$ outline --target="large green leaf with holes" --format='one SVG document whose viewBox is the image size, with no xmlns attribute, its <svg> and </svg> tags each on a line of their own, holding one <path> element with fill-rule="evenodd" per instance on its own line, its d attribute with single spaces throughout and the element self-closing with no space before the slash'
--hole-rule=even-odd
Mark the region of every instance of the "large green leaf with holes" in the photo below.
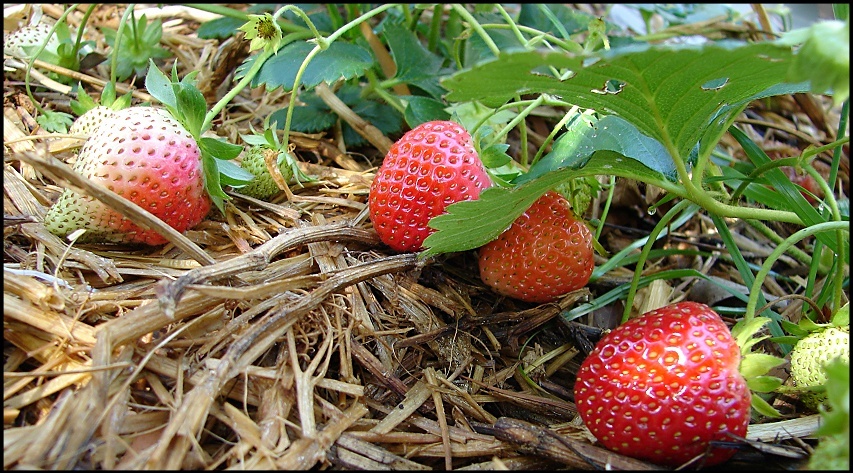
<svg viewBox="0 0 853 473">
<path fill-rule="evenodd" d="M 498 106 L 520 94 L 552 94 L 578 106 L 621 117 L 684 158 L 699 140 L 705 127 L 720 108 L 739 103 L 785 81 L 792 54 L 791 48 L 770 43 L 748 44 L 732 40 L 702 45 L 659 45 L 635 44 L 610 50 L 591 57 L 573 56 L 564 52 L 540 51 L 504 52 L 499 57 L 455 74 L 441 82 L 450 91 L 446 98 L 449 102 L 477 100 L 491 106 Z"/>
</svg>

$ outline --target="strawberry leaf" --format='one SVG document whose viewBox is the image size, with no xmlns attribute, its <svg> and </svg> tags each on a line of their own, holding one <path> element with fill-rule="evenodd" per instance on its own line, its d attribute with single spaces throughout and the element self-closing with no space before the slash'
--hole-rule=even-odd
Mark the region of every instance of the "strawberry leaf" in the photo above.
<svg viewBox="0 0 853 473">
<path fill-rule="evenodd" d="M 150 67 L 145 80 L 145 86 L 149 94 L 155 98 L 168 108 L 175 109 L 177 106 L 177 100 L 175 95 L 175 91 L 172 85 L 172 81 L 158 68 L 154 66 L 153 60 L 150 60 Z"/>
<path fill-rule="evenodd" d="M 436 120 L 450 120 L 450 115 L 446 110 L 446 104 L 440 101 L 428 97 L 416 96 L 400 96 L 400 98 L 407 101 L 404 118 L 411 129 L 425 122 Z"/>
<path fill-rule="evenodd" d="M 593 109 L 607 115 L 617 115 L 633 124 L 644 134 L 664 144 L 670 143 L 680 156 L 687 156 L 699 140 L 715 113 L 725 105 L 739 103 L 785 80 L 792 55 L 791 48 L 767 43 L 746 44 L 730 40 L 702 45 L 657 45 L 637 44 L 612 49 L 588 58 L 557 52 L 530 51 L 501 53 L 499 58 L 483 62 L 442 81 L 442 85 L 450 91 L 446 98 L 450 102 L 478 100 L 489 106 L 498 107 L 519 94 L 542 93 L 558 95 L 583 108 Z M 562 78 L 546 73 L 548 66 L 564 71 Z"/>
<path fill-rule="evenodd" d="M 202 128 L 207 110 L 207 104 L 201 92 L 193 85 L 183 82 L 173 83 L 176 100 L 176 105 L 175 110 L 171 110 L 173 114 L 183 124 L 193 137 L 198 140 L 203 132 Z"/>
<path fill-rule="evenodd" d="M 250 182 L 255 176 L 250 172 L 244 169 L 232 161 L 218 159 L 216 162 L 220 176 L 220 184 L 228 185 L 234 187 L 244 186 Z"/>
<path fill-rule="evenodd" d="M 206 149 L 214 158 L 221 160 L 230 160 L 236 158 L 242 150 L 242 147 L 229 143 L 223 139 L 219 139 L 210 137 L 201 137 L 199 140 L 199 146 L 204 149 Z"/>
<path fill-rule="evenodd" d="M 666 177 L 635 160 L 627 158 L 611 151 L 598 151 L 586 159 L 578 159 L 574 167 L 562 169 L 542 175 L 515 188 L 495 187 L 484 190 L 477 200 L 460 201 L 448 206 L 445 213 L 431 219 L 429 226 L 437 230 L 425 239 L 422 257 L 443 253 L 462 251 L 477 248 L 494 239 L 545 192 L 558 184 L 574 177 L 611 174 L 652 183 L 664 189 L 677 192 L 677 188 Z"/>
<path fill-rule="evenodd" d="M 334 42 L 328 48 L 314 56 L 307 66 L 303 74 L 301 84 L 307 88 L 311 88 L 322 82 L 327 82 L 331 83 L 342 79 L 346 80 L 363 75 L 373 64 L 373 57 L 369 51 L 362 47 L 354 44 L 342 42 Z M 296 75 L 307 55 L 314 49 L 315 45 L 306 41 L 297 41 L 283 47 L 272 57 L 264 63 L 257 75 L 252 81 L 252 88 L 265 84 L 268 91 L 281 87 L 286 91 L 293 90 Z"/>
<path fill-rule="evenodd" d="M 781 413 L 773 407 L 757 393 L 753 391 L 751 399 L 751 404 L 753 409 L 760 414 L 768 417 L 775 418 L 781 417 Z"/>
<path fill-rule="evenodd" d="M 435 99 L 439 99 L 446 91 L 439 84 L 439 80 L 443 59 L 426 49 L 414 33 L 398 23 L 385 25 L 384 35 L 397 67 L 394 79 L 399 82 L 414 85 L 427 92 Z"/>
<path fill-rule="evenodd" d="M 551 152 L 538 161 L 526 174 L 517 179 L 516 183 L 526 182 L 553 170 L 573 166 L 596 151 L 603 150 L 613 151 L 626 157 L 631 158 L 672 181 L 677 181 L 677 171 L 671 155 L 659 142 L 643 134 L 630 123 L 619 117 L 613 116 L 606 116 L 599 119 L 590 114 L 580 114 L 570 122 L 565 133 L 557 139 Z"/>
</svg>

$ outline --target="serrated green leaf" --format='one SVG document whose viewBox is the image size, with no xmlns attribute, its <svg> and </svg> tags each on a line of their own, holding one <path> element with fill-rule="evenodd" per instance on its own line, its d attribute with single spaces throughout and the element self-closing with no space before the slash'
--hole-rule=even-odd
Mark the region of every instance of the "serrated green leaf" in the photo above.
<svg viewBox="0 0 853 473">
<path fill-rule="evenodd" d="M 38 124 L 47 131 L 55 133 L 67 133 L 68 128 L 73 124 L 73 116 L 63 112 L 57 112 L 44 109 L 36 119 Z"/>
<path fill-rule="evenodd" d="M 76 98 L 70 101 L 70 106 L 73 112 L 78 116 L 80 116 L 97 106 L 97 104 L 94 100 L 85 90 L 79 82 L 76 91 L 77 91 Z"/>
<path fill-rule="evenodd" d="M 258 135 L 245 134 L 241 134 L 240 136 L 246 144 L 253 146 L 269 146 L 268 140 L 264 136 Z"/>
<path fill-rule="evenodd" d="M 234 35 L 239 27 L 243 25 L 246 21 L 239 19 L 225 16 L 202 23 L 196 31 L 199 38 L 204 39 L 225 39 Z"/>
<path fill-rule="evenodd" d="M 388 105 L 371 100 L 361 100 L 350 107 L 358 115 L 376 127 L 386 136 L 392 135 L 400 131 L 402 123 L 402 118 L 396 110 Z M 342 125 L 342 132 L 344 140 L 348 145 L 357 146 L 361 146 L 367 144 L 366 139 L 356 132 L 348 123 L 344 122 Z"/>
<path fill-rule="evenodd" d="M 840 308 L 834 313 L 830 321 L 832 325 L 838 327 L 849 326 L 849 315 L 850 317 L 849 301 Z"/>
<path fill-rule="evenodd" d="M 510 163 L 513 159 L 505 152 L 509 148 L 509 144 L 495 144 L 481 151 L 479 156 L 484 165 L 488 168 L 498 168 Z"/>
<path fill-rule="evenodd" d="M 740 372 L 744 378 L 749 379 L 764 375 L 772 369 L 785 363 L 784 359 L 774 356 L 762 353 L 749 353 L 742 358 L 740 365 Z"/>
<path fill-rule="evenodd" d="M 754 317 L 750 319 L 743 319 L 739 321 L 732 327 L 731 332 L 741 350 L 746 351 L 744 348 L 748 341 L 754 337 L 771 319 L 764 317 Z"/>
<path fill-rule="evenodd" d="M 703 45 L 658 45 L 638 44 L 616 48 L 598 53 L 595 57 L 587 59 L 562 52 L 527 51 L 502 53 L 499 59 L 484 62 L 446 78 L 441 84 L 451 92 L 445 97 L 449 101 L 479 100 L 490 106 L 499 106 L 518 94 L 545 93 L 560 96 L 583 108 L 593 109 L 607 115 L 616 115 L 631 122 L 643 133 L 664 144 L 671 143 L 679 156 L 687 156 L 698 142 L 707 125 L 721 107 L 741 101 L 785 80 L 787 68 L 792 56 L 791 48 L 767 43 L 746 44 L 732 41 L 722 41 Z M 543 65 L 574 72 L 573 76 L 563 79 L 541 73 Z M 728 80 L 722 87 L 705 89 L 697 85 L 724 78 Z"/>
<path fill-rule="evenodd" d="M 449 120 L 451 115 L 446 110 L 446 104 L 438 100 L 432 98 L 419 96 L 401 96 L 400 98 L 407 101 L 404 117 L 408 126 L 414 128 L 423 123 L 435 120 Z"/>
<path fill-rule="evenodd" d="M 322 82 L 332 83 L 342 79 L 346 80 L 363 75 L 365 71 L 373 65 L 373 57 L 369 51 L 357 45 L 338 41 L 333 43 L 325 50 L 315 55 L 306 68 L 302 78 L 302 87 L 311 88 Z M 273 90 L 281 86 L 286 92 L 292 90 L 297 72 L 308 54 L 314 49 L 315 44 L 304 41 L 296 41 L 281 48 L 276 55 L 265 62 L 252 82 L 252 86 L 266 85 L 267 90 Z"/>
<path fill-rule="evenodd" d="M 207 110 L 207 104 L 201 92 L 195 87 L 187 83 L 179 82 L 181 83 L 173 83 L 176 100 L 176 109 L 178 113 L 177 119 L 183 124 L 193 137 L 199 138 L 203 132 L 202 128 Z"/>
<path fill-rule="evenodd" d="M 781 378 L 770 376 L 757 376 L 752 378 L 747 378 L 747 385 L 751 391 L 755 392 L 768 393 L 772 392 L 783 384 Z"/>
<path fill-rule="evenodd" d="M 223 190 L 221 186 L 219 166 L 218 161 L 208 152 L 202 147 L 201 152 L 202 167 L 204 174 L 205 188 L 211 199 L 220 211 L 224 213 L 224 201 L 230 198 Z"/>
<path fill-rule="evenodd" d="M 243 149 L 241 146 L 230 143 L 221 138 L 201 137 L 199 141 L 199 145 L 201 149 L 207 151 L 210 155 L 219 160 L 230 160 L 236 158 L 241 153 Z"/>
<path fill-rule="evenodd" d="M 306 133 L 316 133 L 331 128 L 337 120 L 337 115 L 331 112 L 328 107 L 322 108 L 310 104 L 302 106 L 295 106 L 294 109 L 291 124 L 291 130 Z M 280 123 L 279 128 L 283 128 L 286 121 L 287 111 L 286 107 L 275 112 L 271 115 L 271 119 Z"/>
<path fill-rule="evenodd" d="M 439 81 L 443 59 L 427 50 L 413 33 L 399 23 L 385 24 L 383 35 L 387 42 L 393 58 L 397 67 L 394 78 L 401 82 L 414 85 L 429 93 L 435 99 L 439 99 L 446 91 L 440 86 Z"/>
<path fill-rule="evenodd" d="M 518 179 L 518 183 L 536 178 L 548 172 L 565 167 L 574 167 L 578 161 L 583 160 L 594 152 L 603 150 L 612 151 L 642 163 L 645 167 L 662 175 L 674 182 L 677 180 L 677 170 L 671 156 L 659 142 L 643 134 L 629 122 L 617 116 L 606 116 L 600 119 L 590 114 L 580 114 L 567 125 L 567 131 L 556 140 L 550 153 L 540 159 L 526 174 Z"/>
<path fill-rule="evenodd" d="M 148 93 L 158 100 L 165 106 L 173 109 L 177 107 L 177 101 L 174 90 L 172 86 L 172 81 L 158 68 L 154 64 L 153 60 L 150 60 L 150 67 L 145 80 L 145 86 Z"/>
<path fill-rule="evenodd" d="M 641 163 L 609 151 L 599 151 L 585 162 L 579 162 L 576 168 L 564 168 L 547 174 L 512 189 L 506 188 L 492 188 L 484 190 L 477 200 L 461 201 L 448 206 L 445 213 L 430 220 L 429 226 L 437 230 L 425 239 L 422 257 L 442 253 L 462 251 L 477 248 L 494 239 L 543 194 L 549 189 L 564 181 L 573 177 L 610 174 L 650 182 L 667 190 L 676 189 L 664 176 L 646 167 Z"/>
</svg>

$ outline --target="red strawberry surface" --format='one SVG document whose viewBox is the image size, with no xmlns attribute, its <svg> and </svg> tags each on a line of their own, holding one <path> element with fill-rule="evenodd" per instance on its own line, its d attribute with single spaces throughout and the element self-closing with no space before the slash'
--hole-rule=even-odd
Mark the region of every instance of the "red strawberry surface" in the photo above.
<svg viewBox="0 0 853 473">
<path fill-rule="evenodd" d="M 708 466 L 727 461 L 735 450 L 710 446 L 713 441 L 733 442 L 728 433 L 745 437 L 750 418 L 751 393 L 738 370 L 741 358 L 740 350 L 726 325 L 710 307 L 696 302 L 680 302 L 648 312 L 617 327 L 603 337 L 581 365 L 574 389 L 576 407 L 585 424 L 603 446 L 619 453 L 667 466 L 678 466 L 707 453 L 696 465 Z"/>
<path fill-rule="evenodd" d="M 594 268 L 592 233 L 588 227 L 572 213 L 569 202 L 555 190 L 544 194 L 505 231 L 498 238 L 479 248 L 479 267 L 481 280 L 501 294 L 524 301 L 540 303 L 554 301 L 561 295 L 586 286 Z"/>
<path fill-rule="evenodd" d="M 482 190 L 491 186 L 492 182 L 472 145 L 469 133 L 459 124 L 449 121 L 430 121 L 416 127 L 405 134 L 391 147 L 376 175 L 370 188 L 369 205 L 370 218 L 381 240 L 395 251 L 402 252 L 421 250 L 424 239 L 435 230 L 427 226 L 430 219 L 443 213 L 448 205 L 463 200 L 477 199 Z"/>
<path fill-rule="evenodd" d="M 204 187 L 204 178 L 199 147 L 187 130 L 165 110 L 151 107 L 133 107 L 114 112 L 107 125 L 100 126 L 84 144 L 73 167 L 75 171 L 104 186 L 147 210 L 177 230 L 183 232 L 199 223 L 210 211 L 211 201 Z M 87 229 L 78 242 L 144 243 L 150 245 L 164 244 L 168 241 L 153 230 L 145 230 L 95 198 L 66 189 L 46 214 L 45 225 L 54 235 L 65 236 L 78 229 Z"/>
</svg>

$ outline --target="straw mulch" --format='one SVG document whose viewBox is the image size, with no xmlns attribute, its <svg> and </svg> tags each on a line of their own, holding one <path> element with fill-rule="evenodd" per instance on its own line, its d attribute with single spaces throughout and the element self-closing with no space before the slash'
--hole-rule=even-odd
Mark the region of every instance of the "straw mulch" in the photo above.
<svg viewBox="0 0 853 473">
<path fill-rule="evenodd" d="M 4 467 L 58 469 L 552 469 L 650 469 L 654 466 L 600 449 L 577 417 L 570 391 L 579 361 L 622 307 L 567 323 L 558 314 L 590 296 L 629 280 L 630 273 L 616 271 L 592 287 L 568 295 L 557 303 L 533 306 L 498 297 L 480 283 L 472 251 L 421 262 L 412 254 L 393 255 L 379 241 L 366 218 L 367 189 L 383 153 L 374 148 L 345 153 L 333 136 L 293 135 L 305 172 L 319 179 L 302 187 L 293 186 L 269 203 L 233 194 L 224 216 L 215 209 L 201 225 L 163 247 L 147 248 L 72 244 L 47 233 L 40 220 L 64 185 L 90 186 L 76 177 L 66 164 L 75 157 L 67 139 L 50 137 L 36 127 L 22 84 L 6 79 L 4 93 Z M 752 425 L 748 439 L 731 439 L 739 451 L 731 466 L 792 468 L 807 459 L 818 417 L 798 415 L 791 408 L 784 422 Z M 193 37 L 198 21 L 182 16 L 167 19 L 164 39 L 185 67 L 213 75 L 218 43 Z M 214 129 L 232 141 L 287 102 L 287 94 L 246 91 Z M 683 298 L 694 286 L 688 283 L 676 288 L 663 283 L 641 293 L 645 307 Z M 49 86 L 35 96 L 56 110 L 67 110 L 69 95 Z M 611 250 L 630 234 L 609 231 L 606 245 Z M 86 76 L 84 82 L 97 95 L 97 77 Z M 697 230 L 708 224 L 698 220 L 691 228 Z M 92 21 L 111 21 L 105 13 Z"/>
</svg>

